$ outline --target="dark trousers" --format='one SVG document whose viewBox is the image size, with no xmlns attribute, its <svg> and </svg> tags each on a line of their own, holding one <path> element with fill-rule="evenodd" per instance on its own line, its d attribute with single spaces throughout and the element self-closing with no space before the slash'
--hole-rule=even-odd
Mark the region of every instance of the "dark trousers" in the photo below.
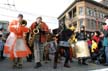
<svg viewBox="0 0 108 71">
<path fill-rule="evenodd" d="M 57 65 L 60 52 L 60 49 L 63 48 L 65 51 L 65 60 L 64 64 L 68 64 L 70 58 L 69 57 L 69 47 L 62 47 L 58 47 L 56 52 L 55 53 L 54 61 L 54 65 L 58 66 Z"/>
<path fill-rule="evenodd" d="M 29 47 L 30 51 L 31 49 L 32 54 L 31 54 L 27 57 L 27 61 L 30 61 L 30 63 L 33 59 L 34 54 L 32 53 L 34 53 L 33 48 L 34 47 Z"/>
<path fill-rule="evenodd" d="M 82 64 L 86 63 L 87 58 L 83 57 L 79 58 L 78 59 L 78 63 L 80 64 Z"/>
<path fill-rule="evenodd" d="M 0 55 L 1 57 L 0 58 L 3 59 L 4 59 L 3 53 L 4 49 L 3 47 L 3 50 L 0 51 Z"/>
</svg>

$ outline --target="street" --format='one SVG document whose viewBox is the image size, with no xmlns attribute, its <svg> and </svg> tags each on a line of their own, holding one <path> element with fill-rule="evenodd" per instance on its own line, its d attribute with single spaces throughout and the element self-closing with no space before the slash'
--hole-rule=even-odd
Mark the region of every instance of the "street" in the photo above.
<svg viewBox="0 0 108 71">
<path fill-rule="evenodd" d="M 53 69 L 53 62 L 52 61 L 47 63 L 48 64 L 44 63 L 43 62 L 43 66 L 40 68 L 36 69 L 32 68 L 34 67 L 34 63 L 32 62 L 26 62 L 26 60 L 24 61 L 23 68 L 21 69 L 12 69 L 12 62 L 6 59 L 7 60 L 0 61 L 0 71 L 108 71 L 108 68 L 104 66 L 100 65 L 92 64 L 94 63 L 89 63 L 89 65 L 88 66 L 82 65 L 78 65 L 76 60 L 75 59 L 73 63 L 70 63 L 71 67 L 72 68 L 64 68 L 63 65 L 63 60 L 59 65 L 58 63 L 58 68 L 57 69 Z"/>
</svg>

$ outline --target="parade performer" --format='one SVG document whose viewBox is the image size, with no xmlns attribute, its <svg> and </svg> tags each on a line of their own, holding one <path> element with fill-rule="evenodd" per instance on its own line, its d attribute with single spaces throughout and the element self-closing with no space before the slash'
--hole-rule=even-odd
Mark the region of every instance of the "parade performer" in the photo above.
<svg viewBox="0 0 108 71">
<path fill-rule="evenodd" d="M 77 33 L 76 38 L 77 36 L 77 41 L 75 49 L 76 51 L 76 56 L 78 59 L 78 63 L 80 64 L 87 65 L 86 62 L 86 58 L 90 56 L 90 55 L 87 42 L 86 43 L 87 37 L 85 29 L 85 26 L 83 26 L 80 28 L 80 32 Z"/>
<path fill-rule="evenodd" d="M 64 67 L 69 68 L 70 68 L 70 67 L 69 63 L 68 63 L 70 59 L 69 55 L 69 51 L 70 45 L 68 41 L 72 34 L 72 31 L 69 29 L 63 29 L 65 28 L 61 25 L 63 27 L 58 33 L 56 36 L 58 36 L 58 40 L 57 47 L 55 54 L 54 61 L 54 69 L 58 68 L 57 67 L 58 60 L 61 49 L 64 49 L 65 53 L 64 54 L 65 58 Z"/>
<path fill-rule="evenodd" d="M 70 30 L 72 31 L 72 34 L 69 40 L 68 40 L 71 45 L 70 50 L 70 62 L 72 62 L 72 57 L 76 57 L 75 50 L 75 44 L 77 41 L 75 32 L 75 28 L 72 24 L 72 26 L 70 26 Z"/>
<path fill-rule="evenodd" d="M 47 44 L 47 35 L 49 32 L 49 30 L 47 24 L 42 21 L 42 17 L 37 17 L 35 22 L 33 22 L 30 28 L 31 35 L 30 42 L 30 43 L 28 44 L 33 45 L 34 49 L 34 54 L 35 62 L 36 64 L 34 68 L 38 68 L 42 66 L 41 62 L 43 59 L 44 48 Z"/>
<path fill-rule="evenodd" d="M 24 39 L 25 33 L 29 32 L 28 28 L 24 26 L 28 23 L 27 22 L 26 20 L 23 20 L 23 15 L 21 14 L 18 15 L 18 20 L 13 20 L 11 23 L 10 21 L 9 28 L 10 33 L 6 41 L 4 48 L 4 55 L 8 57 L 13 60 L 14 64 L 13 63 L 13 68 L 22 68 L 23 60 L 22 59 L 30 54 L 31 54 L 31 52 L 27 46 L 25 40 Z"/>
</svg>

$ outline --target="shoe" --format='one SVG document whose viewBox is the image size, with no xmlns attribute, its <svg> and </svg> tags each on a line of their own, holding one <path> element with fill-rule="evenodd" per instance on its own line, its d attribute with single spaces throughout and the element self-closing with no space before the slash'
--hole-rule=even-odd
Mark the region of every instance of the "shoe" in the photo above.
<svg viewBox="0 0 108 71">
<path fill-rule="evenodd" d="M 47 62 L 49 61 L 45 61 L 45 64 L 49 63 Z"/>
<path fill-rule="evenodd" d="M 32 60 L 27 60 L 27 62 L 32 62 Z"/>
<path fill-rule="evenodd" d="M 23 68 L 22 64 L 20 64 L 16 67 L 19 69 L 22 69 Z"/>
<path fill-rule="evenodd" d="M 12 68 L 14 69 L 17 68 L 17 64 L 13 64 Z"/>
<path fill-rule="evenodd" d="M 48 59 L 48 61 L 51 61 L 51 59 Z"/>
<path fill-rule="evenodd" d="M 54 67 L 52 68 L 57 69 L 57 64 L 54 64 Z"/>
<path fill-rule="evenodd" d="M 82 64 L 81 60 L 78 60 L 78 64 Z"/>
<path fill-rule="evenodd" d="M 83 65 L 88 65 L 88 64 L 84 62 L 84 63 L 81 64 Z"/>
<path fill-rule="evenodd" d="M 73 63 L 73 60 L 70 60 L 70 63 Z"/>
<path fill-rule="evenodd" d="M 36 64 L 34 68 L 36 69 L 42 66 L 43 65 L 39 62 L 37 63 Z"/>
<path fill-rule="evenodd" d="M 70 68 L 70 65 L 66 64 L 64 64 L 64 67 L 69 68 Z"/>
<path fill-rule="evenodd" d="M 104 66 L 108 66 L 108 64 L 104 64 Z"/>
</svg>

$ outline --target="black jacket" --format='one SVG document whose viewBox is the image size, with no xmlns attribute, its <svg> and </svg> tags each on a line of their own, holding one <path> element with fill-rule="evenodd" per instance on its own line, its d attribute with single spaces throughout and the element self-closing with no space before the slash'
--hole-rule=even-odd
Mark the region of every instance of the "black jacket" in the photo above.
<svg viewBox="0 0 108 71">
<path fill-rule="evenodd" d="M 87 40 L 87 36 L 86 32 L 79 32 L 81 33 L 76 33 L 76 36 L 77 40 Z"/>
</svg>

